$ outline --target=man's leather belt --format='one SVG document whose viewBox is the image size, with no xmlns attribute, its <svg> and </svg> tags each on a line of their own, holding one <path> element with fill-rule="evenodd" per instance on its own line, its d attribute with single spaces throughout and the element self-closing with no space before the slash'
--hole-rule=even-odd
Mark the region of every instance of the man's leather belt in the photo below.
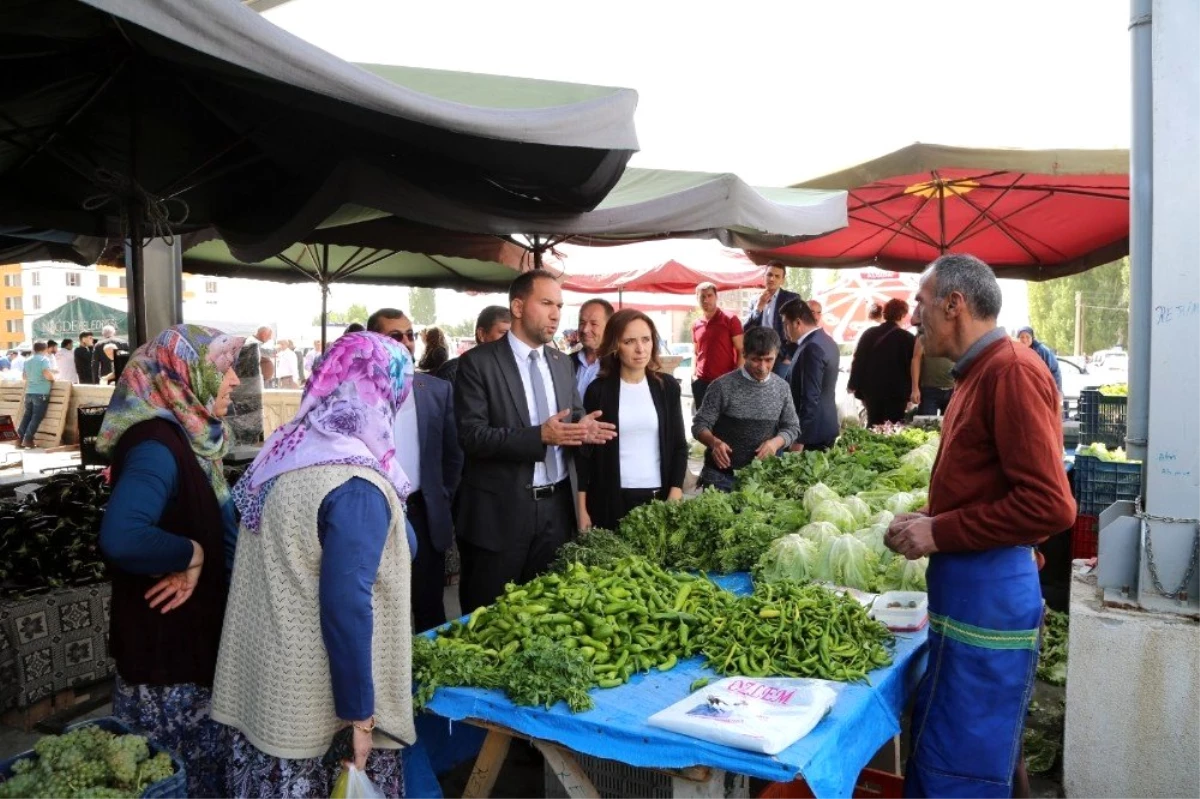
<svg viewBox="0 0 1200 799">
<path fill-rule="evenodd" d="M 533 499 L 536 501 L 552 497 L 558 492 L 562 490 L 566 490 L 569 486 L 569 480 L 563 480 L 556 484 L 530 487 Z"/>
</svg>

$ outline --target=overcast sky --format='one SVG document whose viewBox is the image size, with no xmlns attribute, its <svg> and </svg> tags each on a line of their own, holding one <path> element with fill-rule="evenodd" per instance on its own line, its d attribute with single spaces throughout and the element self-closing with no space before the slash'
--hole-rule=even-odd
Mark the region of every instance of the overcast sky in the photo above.
<svg viewBox="0 0 1200 799">
<path fill-rule="evenodd" d="M 1008 146 L 1030 148 L 1128 147 L 1130 110 L 1128 0 L 906 0 L 679 2 L 672 0 L 608 0 L 604 3 L 522 0 L 417 3 L 400 0 L 294 0 L 264 15 L 277 25 L 347 60 L 500 74 L 635 88 L 641 95 L 635 121 L 642 150 L 632 160 L 634 166 L 732 172 L 757 185 L 785 185 L 840 169 L 919 141 L 964 146 Z M 476 313 L 485 300 L 439 292 L 439 321 L 453 322 Z M 334 290 L 332 308 L 381 300 L 378 292 L 344 286 Z M 633 269 L 656 258 L 634 246 L 608 249 Z M 1006 304 L 1023 316 L 1024 293 L 1006 285 Z M 386 290 L 390 303 L 405 306 L 408 290 Z"/>
<path fill-rule="evenodd" d="M 265 16 L 289 31 L 348 60 L 512 75 L 635 88 L 641 95 L 635 121 L 641 145 L 635 166 L 734 172 L 753 183 L 785 185 L 839 169 L 918 141 L 957 145 L 1080 148 L 1129 145 L 1129 0 L 905 0 L 678 2 L 674 0 L 607 0 L 602 3 L 525 0 L 418 3 L 399 0 L 293 0 Z"/>
</svg>

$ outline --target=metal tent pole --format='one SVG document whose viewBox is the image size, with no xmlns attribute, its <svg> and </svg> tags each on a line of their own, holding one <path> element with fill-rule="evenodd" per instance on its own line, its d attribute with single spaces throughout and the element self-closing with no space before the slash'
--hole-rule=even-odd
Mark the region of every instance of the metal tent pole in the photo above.
<svg viewBox="0 0 1200 799">
<path fill-rule="evenodd" d="M 1132 120 L 1130 155 L 1130 285 L 1128 395 L 1126 447 L 1130 458 L 1144 461 L 1146 457 L 1149 417 L 1151 307 L 1152 303 L 1153 129 L 1152 0 L 1131 0 Z"/>
</svg>

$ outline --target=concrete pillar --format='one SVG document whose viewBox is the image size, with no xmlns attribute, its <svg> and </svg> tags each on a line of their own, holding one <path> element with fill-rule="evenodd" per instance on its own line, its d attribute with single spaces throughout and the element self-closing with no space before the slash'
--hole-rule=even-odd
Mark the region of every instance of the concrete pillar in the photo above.
<svg viewBox="0 0 1200 799">
<path fill-rule="evenodd" d="M 143 249 L 144 279 L 144 296 L 137 299 L 145 304 L 148 337 L 153 337 L 166 328 L 182 322 L 183 284 L 182 275 L 181 248 L 178 235 L 170 245 L 164 239 L 152 239 Z"/>
<path fill-rule="evenodd" d="M 1176 613 L 1157 613 L 1104 607 L 1093 578 L 1075 578 L 1072 585 L 1062 782 L 1067 797 L 1200 797 L 1200 623 Z"/>
</svg>

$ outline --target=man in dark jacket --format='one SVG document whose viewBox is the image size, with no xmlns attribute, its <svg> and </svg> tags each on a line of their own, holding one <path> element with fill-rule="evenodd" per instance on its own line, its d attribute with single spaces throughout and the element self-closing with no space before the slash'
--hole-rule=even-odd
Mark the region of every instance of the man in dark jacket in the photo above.
<svg viewBox="0 0 1200 799">
<path fill-rule="evenodd" d="M 1062 377 L 1057 357 L 1053 350 L 1043 343 L 1037 340 L 1032 326 L 1025 326 L 1018 331 L 1017 337 L 1020 342 L 1031 349 L 1045 362 L 1053 377 L 1061 398 L 1063 394 Z"/>
<path fill-rule="evenodd" d="M 90 331 L 82 331 L 79 335 L 79 342 L 73 352 L 74 362 L 79 384 L 92 384 L 96 382 L 92 369 L 94 334 Z"/>
<path fill-rule="evenodd" d="M 508 332 L 511 326 L 511 315 L 509 309 L 502 306 L 487 306 L 479 314 L 475 331 L 475 341 L 477 345 L 497 340 L 504 337 Z M 454 384 L 456 379 L 459 365 L 459 358 L 453 358 L 445 362 L 433 375 Z"/>
<path fill-rule="evenodd" d="M 800 435 L 790 448 L 795 451 L 828 449 L 835 441 L 840 430 L 836 400 L 836 390 L 840 360 L 840 352 L 836 343 L 819 325 L 810 305 L 798 299 L 785 304 L 780 311 L 788 339 L 796 344 L 789 380 L 793 401 L 800 425 Z"/>
<path fill-rule="evenodd" d="M 773 369 L 774 373 L 786 378 L 791 368 L 794 348 L 787 340 L 783 328 L 783 320 L 779 312 L 788 302 L 799 298 L 797 294 L 782 288 L 786 279 L 786 266 L 777 262 L 772 262 L 765 268 L 764 283 L 764 290 L 753 306 L 743 326 L 745 331 L 758 327 L 766 327 L 775 331 L 781 343 L 780 350 Z"/>
</svg>

